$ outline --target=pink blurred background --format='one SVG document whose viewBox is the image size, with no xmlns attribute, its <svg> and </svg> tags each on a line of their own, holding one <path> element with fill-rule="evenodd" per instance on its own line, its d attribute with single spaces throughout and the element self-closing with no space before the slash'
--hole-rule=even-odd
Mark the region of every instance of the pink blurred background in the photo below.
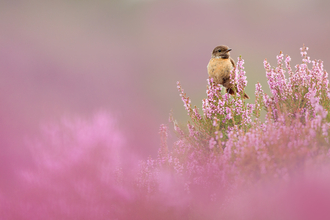
<svg viewBox="0 0 330 220">
<path fill-rule="evenodd" d="M 24 146 L 26 140 L 37 135 L 42 124 L 57 121 L 63 117 L 88 117 L 101 110 L 116 116 L 118 128 L 126 138 L 125 146 L 142 158 L 156 155 L 159 145 L 158 127 L 162 123 L 168 123 L 169 112 L 173 108 L 174 116 L 182 123 L 188 120 L 176 87 L 176 81 L 180 81 L 183 87 L 192 100 L 193 105 L 201 106 L 201 99 L 205 97 L 207 73 L 206 68 L 212 50 L 216 45 L 226 44 L 233 49 L 231 55 L 236 60 L 241 54 L 244 60 L 248 79 L 247 93 L 253 97 L 255 83 L 259 81 L 267 88 L 265 73 L 262 62 L 266 57 L 274 66 L 276 61 L 275 56 L 281 51 L 292 56 L 292 65 L 300 61 L 299 49 L 304 42 L 310 49 L 308 54 L 313 59 L 323 59 L 326 70 L 330 64 L 330 28 L 329 1 L 316 0 L 266 1 L 214 1 L 210 0 L 180 1 L 125 0 L 109 1 L 76 1 L 72 0 L 47 2 L 39 0 L 32 1 L 0 1 L 0 165 L 1 187 L 6 187 L 15 182 L 15 170 L 32 164 L 32 157 Z"/>
</svg>

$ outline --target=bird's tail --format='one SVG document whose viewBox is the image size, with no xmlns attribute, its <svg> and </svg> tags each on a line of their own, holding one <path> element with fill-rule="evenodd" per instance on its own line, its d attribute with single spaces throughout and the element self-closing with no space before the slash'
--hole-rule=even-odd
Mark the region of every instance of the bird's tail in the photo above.
<svg viewBox="0 0 330 220">
<path fill-rule="evenodd" d="M 244 97 L 243 95 L 244 99 L 249 99 L 249 97 L 244 91 Z"/>
<path fill-rule="evenodd" d="M 227 88 L 227 93 L 231 94 L 232 95 L 236 94 L 235 93 L 234 89 L 232 88 Z M 245 99 L 249 99 L 249 97 L 244 91 L 243 98 Z M 236 90 L 237 92 L 237 89 Z"/>
</svg>

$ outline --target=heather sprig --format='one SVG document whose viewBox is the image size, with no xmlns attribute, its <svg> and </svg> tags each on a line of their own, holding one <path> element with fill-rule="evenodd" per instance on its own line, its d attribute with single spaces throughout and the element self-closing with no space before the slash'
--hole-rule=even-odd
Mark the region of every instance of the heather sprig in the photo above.
<svg viewBox="0 0 330 220">
<path fill-rule="evenodd" d="M 295 66 L 295 71 L 292 71 L 290 64 L 291 59 L 290 56 L 286 56 L 285 61 L 282 51 L 277 57 L 277 67 L 273 68 L 265 59 L 264 64 L 269 87 L 272 95 L 271 98 L 264 94 L 264 102 L 265 110 L 271 113 L 271 119 L 277 120 L 280 114 L 285 114 L 293 118 L 298 117 L 302 120 L 305 121 L 312 117 L 315 117 L 316 113 L 315 108 L 312 104 L 312 99 L 317 99 L 326 111 L 328 111 L 330 102 L 329 95 L 329 86 L 328 73 L 323 68 L 323 62 L 320 60 L 315 60 L 311 61 L 307 54 L 308 47 L 303 46 L 301 49 L 302 63 Z M 286 69 L 284 68 L 283 61 L 284 60 Z M 312 64 L 311 69 L 307 66 Z M 289 74 L 287 79 L 285 73 Z M 328 115 L 327 122 L 330 119 Z"/>
<path fill-rule="evenodd" d="M 254 181 L 261 176 L 269 176 L 285 178 L 295 169 L 306 161 L 316 157 L 325 159 L 329 151 L 329 101 L 330 95 L 329 90 L 328 73 L 324 70 L 322 61 L 318 60 L 312 61 L 307 55 L 308 47 L 301 47 L 302 63 L 297 65 L 294 72 L 290 65 L 291 58 L 281 52 L 277 57 L 277 67 L 272 67 L 268 61 L 264 61 L 267 79 L 271 94 L 269 95 L 264 92 L 260 83 L 255 84 L 255 104 L 245 103 L 241 95 L 247 83 L 243 65 L 245 61 L 240 57 L 231 77 L 231 83 L 237 85 L 236 94 L 232 96 L 223 92 L 222 85 L 215 85 L 212 78 L 207 80 L 207 98 L 202 101 L 202 116 L 196 107 L 192 110 L 189 99 L 184 92 L 180 84 L 179 89 L 187 111 L 191 119 L 187 124 L 188 132 L 183 132 L 184 129 L 180 129 L 180 144 L 175 148 L 177 153 L 172 155 L 172 159 L 177 158 L 182 168 L 194 180 L 202 179 L 206 185 L 211 183 L 215 178 L 223 184 L 238 184 L 238 179 Z M 261 114 L 262 110 L 266 112 L 266 119 L 262 123 Z M 201 182 L 189 180 L 189 185 L 199 184 Z M 208 177 L 212 174 L 212 181 Z M 212 172 L 207 168 L 212 167 Z M 311 69 L 307 65 L 312 65 Z M 200 171 L 191 170 L 192 168 Z"/>
<path fill-rule="evenodd" d="M 238 90 L 234 92 L 240 93 L 238 94 L 242 95 L 244 91 L 244 90 L 247 85 L 247 80 L 246 73 L 244 69 L 244 61 L 241 56 L 239 58 L 238 56 L 238 61 L 236 64 L 236 66 L 231 73 L 231 83 L 237 87 L 233 89 L 237 89 Z"/>
</svg>

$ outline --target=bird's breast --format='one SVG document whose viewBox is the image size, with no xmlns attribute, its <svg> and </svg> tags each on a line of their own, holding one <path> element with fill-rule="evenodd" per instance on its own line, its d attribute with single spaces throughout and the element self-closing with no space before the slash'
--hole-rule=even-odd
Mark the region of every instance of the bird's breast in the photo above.
<svg viewBox="0 0 330 220">
<path fill-rule="evenodd" d="M 211 58 L 207 66 L 208 74 L 211 77 L 218 83 L 221 84 L 223 84 L 224 79 L 229 78 L 230 74 L 230 72 L 233 68 L 233 66 L 230 60 L 230 59 L 215 58 Z"/>
</svg>

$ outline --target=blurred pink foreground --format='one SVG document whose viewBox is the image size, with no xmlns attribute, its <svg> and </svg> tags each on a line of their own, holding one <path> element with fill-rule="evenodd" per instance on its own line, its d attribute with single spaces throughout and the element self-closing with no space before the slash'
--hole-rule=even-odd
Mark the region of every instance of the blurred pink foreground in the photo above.
<svg viewBox="0 0 330 220">
<path fill-rule="evenodd" d="M 9 193 L 1 192 L 0 200 L 1 204 L 0 209 L 1 219 L 252 219 L 330 219 L 329 207 L 330 201 L 330 167 L 321 164 L 313 166 L 303 172 L 298 172 L 289 179 L 270 182 L 266 180 L 245 188 L 239 187 L 232 191 L 225 187 L 217 186 L 206 190 L 202 187 L 191 189 L 189 194 L 182 184 L 185 180 L 185 175 L 178 175 L 178 172 L 159 168 L 157 175 L 157 182 L 161 183 L 158 190 L 151 194 L 141 187 L 149 178 L 147 170 L 136 170 L 136 158 L 123 148 L 124 137 L 116 128 L 115 122 L 110 114 L 98 113 L 90 120 L 63 120 L 61 124 L 45 126 L 43 130 L 43 136 L 28 144 L 34 159 L 34 168 L 20 172 L 21 183 L 17 190 Z M 166 141 L 166 127 L 161 128 L 162 146 Z M 214 197 L 208 197 L 207 194 L 214 189 Z M 155 175 L 153 170 L 149 170 L 149 175 Z M 149 163 L 153 160 L 149 160 L 143 163 Z"/>
</svg>

